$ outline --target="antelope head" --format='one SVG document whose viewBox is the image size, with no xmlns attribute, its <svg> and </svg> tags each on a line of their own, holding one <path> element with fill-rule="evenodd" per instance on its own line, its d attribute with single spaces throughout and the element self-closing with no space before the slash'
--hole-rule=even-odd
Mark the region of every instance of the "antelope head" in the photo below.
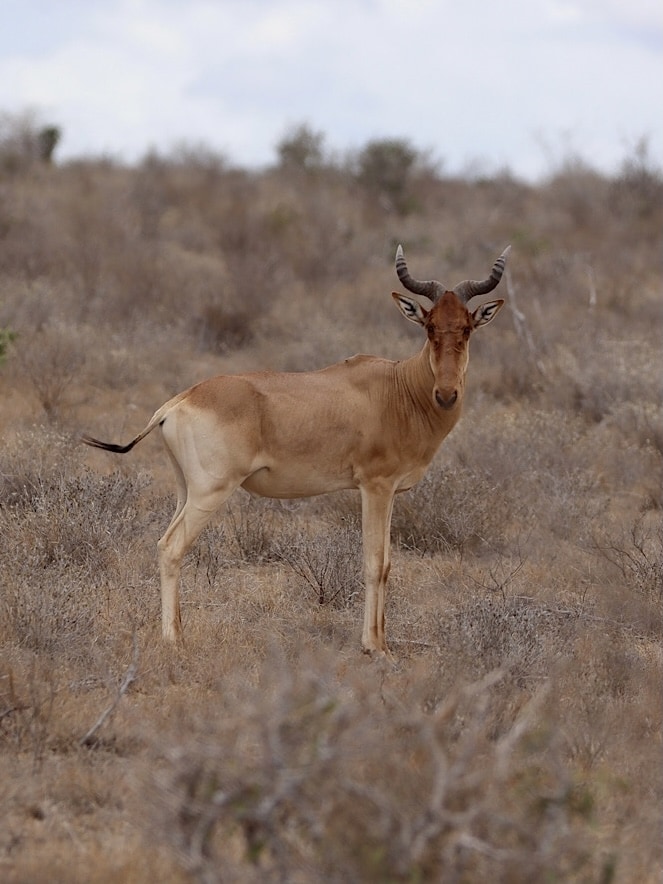
<svg viewBox="0 0 663 884">
<path fill-rule="evenodd" d="M 403 286 L 414 294 L 429 299 L 433 306 L 428 310 L 415 300 L 396 292 L 392 293 L 398 307 L 407 319 L 420 325 L 426 330 L 428 340 L 425 348 L 434 380 L 433 397 L 435 405 L 441 409 L 448 410 L 460 405 L 464 391 L 465 377 L 469 358 L 469 339 L 475 329 L 490 322 L 504 304 L 503 298 L 487 302 L 470 312 L 467 305 L 473 297 L 489 293 L 496 287 L 502 278 L 510 246 L 506 248 L 493 265 L 490 275 L 483 281 L 465 280 L 449 290 L 438 281 L 419 281 L 410 276 L 400 244 L 396 253 L 395 267 L 398 277 Z"/>
</svg>

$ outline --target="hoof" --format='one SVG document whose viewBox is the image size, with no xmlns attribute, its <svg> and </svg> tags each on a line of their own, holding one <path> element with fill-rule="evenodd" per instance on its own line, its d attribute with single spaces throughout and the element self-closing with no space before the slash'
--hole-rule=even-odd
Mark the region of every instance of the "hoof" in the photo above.
<svg viewBox="0 0 663 884">
<path fill-rule="evenodd" d="M 167 632 L 165 630 L 162 634 L 162 641 L 165 646 L 175 650 L 180 650 L 184 648 L 184 640 L 181 630 L 171 630 Z"/>
<path fill-rule="evenodd" d="M 389 648 L 386 645 L 382 648 L 378 648 L 362 647 L 362 651 L 372 659 L 377 661 L 382 660 L 394 663 L 394 657 Z"/>
</svg>

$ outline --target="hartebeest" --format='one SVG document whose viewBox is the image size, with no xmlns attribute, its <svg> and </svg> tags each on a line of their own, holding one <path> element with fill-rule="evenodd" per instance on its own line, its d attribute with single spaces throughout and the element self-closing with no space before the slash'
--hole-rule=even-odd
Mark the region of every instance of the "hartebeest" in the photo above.
<svg viewBox="0 0 663 884">
<path fill-rule="evenodd" d="M 464 394 L 470 333 L 491 321 L 505 302 L 501 299 L 485 302 L 471 313 L 466 306 L 471 298 L 493 291 L 503 275 L 509 246 L 495 262 L 489 277 L 482 281 L 466 280 L 450 291 L 437 281 L 418 281 L 410 277 L 401 246 L 396 252 L 396 272 L 403 287 L 432 301 L 430 310 L 408 296 L 391 293 L 404 317 L 424 327 L 428 338 L 419 354 L 398 362 L 361 354 L 318 371 L 295 373 L 263 372 L 210 378 L 173 397 L 158 409 L 145 428 L 127 445 L 110 444 L 84 435 L 85 444 L 125 454 L 159 424 L 177 481 L 177 508 L 169 526 L 159 541 L 163 637 L 169 640 L 181 639 L 179 582 L 182 559 L 211 517 L 239 486 L 256 495 L 277 498 L 298 498 L 344 489 L 358 489 L 361 495 L 365 594 L 362 646 L 366 652 L 387 652 L 385 633 L 385 588 L 390 566 L 390 526 L 394 493 L 405 491 L 420 480 L 438 448 L 460 417 Z"/>
</svg>

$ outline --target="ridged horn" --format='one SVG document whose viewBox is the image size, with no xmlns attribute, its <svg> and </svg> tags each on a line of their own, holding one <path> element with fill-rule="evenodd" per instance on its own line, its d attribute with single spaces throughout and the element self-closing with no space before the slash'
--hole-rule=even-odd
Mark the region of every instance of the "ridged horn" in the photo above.
<svg viewBox="0 0 663 884">
<path fill-rule="evenodd" d="M 397 274 L 400 281 L 403 286 L 414 294 L 426 297 L 433 302 L 445 292 L 445 287 L 440 283 L 434 280 L 428 281 L 420 281 L 412 278 L 409 273 L 404 256 L 402 247 L 399 243 L 396 253 L 395 265 Z"/>
<path fill-rule="evenodd" d="M 462 302 L 466 304 L 474 296 L 486 294 L 496 288 L 502 277 L 505 268 L 506 262 L 511 246 L 509 245 L 505 249 L 500 256 L 495 262 L 493 266 L 489 277 L 482 281 L 467 280 L 460 283 L 452 290 Z"/>
</svg>

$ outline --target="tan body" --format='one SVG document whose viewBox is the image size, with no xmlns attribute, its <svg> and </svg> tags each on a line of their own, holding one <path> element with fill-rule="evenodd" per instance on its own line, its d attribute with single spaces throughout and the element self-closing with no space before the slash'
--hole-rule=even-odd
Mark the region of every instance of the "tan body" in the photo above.
<svg viewBox="0 0 663 884">
<path fill-rule="evenodd" d="M 447 291 L 428 312 L 412 299 L 393 294 L 404 316 L 426 327 L 429 337 L 419 354 L 400 363 L 369 356 L 356 356 L 319 371 L 296 373 L 267 372 L 210 378 L 171 399 L 158 410 L 144 430 L 125 447 L 85 437 L 85 443 L 123 454 L 159 424 L 177 479 L 178 501 L 173 519 L 158 544 L 161 576 L 163 636 L 170 640 L 180 639 L 179 580 L 182 559 L 212 516 L 239 486 L 256 495 L 278 498 L 304 497 L 344 489 L 359 489 L 361 496 L 366 597 L 362 641 L 365 651 L 385 652 L 384 597 L 390 562 L 390 524 L 394 495 L 419 481 L 443 439 L 455 425 L 461 413 L 471 330 L 492 320 L 503 301 L 490 302 L 471 314 L 455 294 Z"/>
</svg>

